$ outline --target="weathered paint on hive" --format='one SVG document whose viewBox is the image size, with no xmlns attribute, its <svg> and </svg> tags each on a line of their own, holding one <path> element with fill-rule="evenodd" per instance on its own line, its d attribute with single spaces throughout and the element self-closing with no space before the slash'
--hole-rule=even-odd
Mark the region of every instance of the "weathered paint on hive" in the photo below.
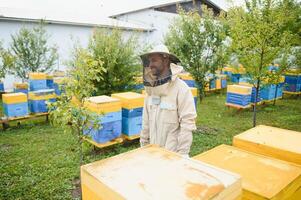
<svg viewBox="0 0 301 200">
<path fill-rule="evenodd" d="M 133 151 L 83 166 L 82 167 L 82 184 L 94 193 L 103 189 L 99 188 L 101 184 L 106 191 L 106 195 L 116 194 L 116 200 L 119 196 L 122 199 L 208 199 L 212 197 L 212 199 L 236 199 L 240 194 L 240 178 L 236 175 L 203 163 L 183 158 L 179 155 L 165 150 L 156 146 L 151 145 L 147 147 L 138 149 Z M 93 187 L 96 184 L 91 184 L 91 178 L 98 182 L 98 188 Z"/>
</svg>

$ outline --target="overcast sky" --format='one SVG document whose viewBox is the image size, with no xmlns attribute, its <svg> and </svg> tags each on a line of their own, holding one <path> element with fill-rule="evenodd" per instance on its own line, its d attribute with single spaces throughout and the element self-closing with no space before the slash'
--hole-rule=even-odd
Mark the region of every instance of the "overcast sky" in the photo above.
<svg viewBox="0 0 301 200">
<path fill-rule="evenodd" d="M 116 14 L 130 10 L 134 10 L 141 7 L 153 5 L 159 3 L 164 3 L 172 1 L 170 0 L 0 0 L 0 7 L 19 8 L 23 8 L 31 10 L 44 10 L 56 12 L 60 12 L 81 13 L 103 15 L 108 16 Z M 210 0 L 224 9 L 230 6 L 227 0 Z M 237 5 L 242 4 L 243 0 L 234 0 L 233 2 Z"/>
</svg>

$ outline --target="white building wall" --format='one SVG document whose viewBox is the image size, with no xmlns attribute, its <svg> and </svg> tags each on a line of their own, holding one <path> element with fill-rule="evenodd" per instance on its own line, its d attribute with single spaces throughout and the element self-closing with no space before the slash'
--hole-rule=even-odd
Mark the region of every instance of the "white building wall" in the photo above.
<svg viewBox="0 0 301 200">
<path fill-rule="evenodd" d="M 143 10 L 118 16 L 117 19 L 120 20 L 134 23 L 138 24 L 142 24 L 150 26 L 155 29 L 155 30 L 150 33 L 148 38 L 147 41 L 151 44 L 153 45 L 162 44 L 164 40 L 164 36 L 168 31 L 170 25 L 174 19 L 174 18 L 178 16 L 179 15 L 171 13 L 156 11 L 153 9 L 146 9 L 144 10 Z"/>
<path fill-rule="evenodd" d="M 65 64 L 68 59 L 70 59 L 71 51 L 73 47 L 75 42 L 78 41 L 81 46 L 86 47 L 93 30 L 93 27 L 87 26 L 66 25 L 56 24 L 47 24 L 46 27 L 47 33 L 51 36 L 48 42 L 51 45 L 55 44 L 58 48 L 59 59 L 54 69 L 59 70 L 64 70 L 68 67 Z M 30 28 L 38 24 L 36 23 L 25 22 L 17 21 L 8 21 L 0 20 L 0 39 L 2 42 L 4 47 L 7 48 L 11 42 L 11 35 L 17 33 L 21 27 L 26 27 Z M 21 80 L 12 75 L 7 74 L 4 80 L 4 84 L 5 90 L 9 90 L 13 89 L 13 83 L 21 81 Z M 145 42 L 148 33 L 144 32 L 141 32 L 138 34 L 140 42 Z M 125 38 L 129 37 L 133 33 L 130 31 L 124 31 Z"/>
</svg>

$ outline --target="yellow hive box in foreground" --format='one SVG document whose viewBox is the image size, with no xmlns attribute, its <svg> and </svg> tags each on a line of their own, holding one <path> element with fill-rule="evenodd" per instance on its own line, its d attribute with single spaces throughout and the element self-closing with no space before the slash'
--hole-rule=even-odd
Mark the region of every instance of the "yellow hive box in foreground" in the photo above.
<svg viewBox="0 0 301 200">
<path fill-rule="evenodd" d="M 45 80 L 47 76 L 47 74 L 45 73 L 29 73 L 29 79 L 36 80 Z"/>
<path fill-rule="evenodd" d="M 27 95 L 23 93 L 10 93 L 8 94 L 2 94 L 2 99 L 3 103 L 8 104 L 13 104 L 27 102 Z"/>
<path fill-rule="evenodd" d="M 301 165 L 301 132 L 299 132 L 283 129 L 268 126 L 260 125 L 237 135 L 233 139 L 233 145 L 242 149 L 272 157 L 283 160 L 295 163 Z"/>
<path fill-rule="evenodd" d="M 143 107 L 144 103 L 144 101 L 145 95 L 139 94 L 140 93 L 130 92 L 125 92 L 123 93 L 117 93 L 110 95 L 114 98 L 120 99 L 121 103 L 123 108 L 129 109 L 140 108 L 138 107 Z"/>
<path fill-rule="evenodd" d="M 248 86 L 238 85 L 228 85 L 227 88 L 227 92 L 232 93 L 241 94 L 246 95 L 251 94 L 252 90 L 252 88 Z"/>
<path fill-rule="evenodd" d="M 91 111 L 99 114 L 103 114 L 112 112 L 116 112 L 121 111 L 121 103 L 119 99 L 114 98 L 107 96 L 103 95 L 101 96 L 97 96 L 88 98 L 85 102 L 84 105 Z"/>
<path fill-rule="evenodd" d="M 258 200 L 265 199 L 281 200 L 286 199 L 297 200 L 301 200 L 301 168 L 294 164 L 250 152 L 234 147 L 226 145 L 221 145 L 217 147 L 194 157 L 194 159 L 202 161 L 207 163 L 241 175 L 243 192 L 242 199 Z"/>
<path fill-rule="evenodd" d="M 82 196 L 84 200 L 91 200 L 110 199 L 115 200 L 126 199 L 133 200 L 156 199 L 169 200 L 218 199 L 228 200 L 229 199 L 239 199 L 241 192 L 241 181 L 240 176 L 201 162 L 184 158 L 177 154 L 168 151 L 154 145 L 144 147 L 106 159 L 82 166 L 81 171 Z"/>
</svg>

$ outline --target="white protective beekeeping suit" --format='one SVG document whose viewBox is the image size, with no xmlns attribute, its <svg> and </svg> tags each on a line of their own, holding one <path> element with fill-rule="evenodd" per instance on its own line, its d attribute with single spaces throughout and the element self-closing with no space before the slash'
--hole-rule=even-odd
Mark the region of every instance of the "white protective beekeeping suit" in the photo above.
<svg viewBox="0 0 301 200">
<path fill-rule="evenodd" d="M 143 125 L 140 137 L 141 146 L 149 144 L 156 144 L 167 149 L 181 154 L 187 156 L 189 153 L 192 140 L 192 131 L 196 129 L 195 121 L 197 117 L 193 97 L 190 89 L 185 82 L 178 78 L 177 74 L 178 74 L 184 69 L 176 64 L 170 63 L 170 75 L 161 80 L 153 81 L 148 68 L 144 67 L 144 82 L 147 95 L 146 95 L 143 112 Z M 177 58 L 169 53 L 167 48 L 164 45 L 159 51 L 154 50 L 153 52 L 166 53 L 174 57 L 170 58 Z M 147 54 L 141 56 L 142 60 L 144 59 Z M 144 66 L 148 65 L 144 61 Z"/>
</svg>

